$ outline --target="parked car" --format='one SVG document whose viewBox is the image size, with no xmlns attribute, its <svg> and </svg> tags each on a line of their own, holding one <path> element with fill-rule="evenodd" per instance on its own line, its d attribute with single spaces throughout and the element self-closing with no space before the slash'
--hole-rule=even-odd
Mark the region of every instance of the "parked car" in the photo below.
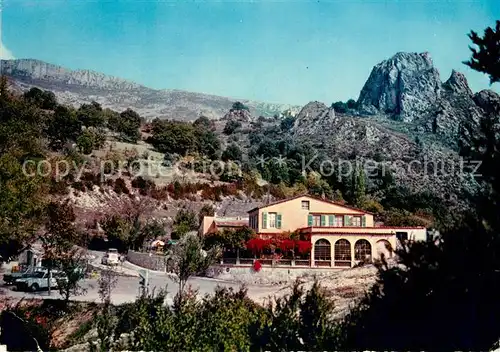
<svg viewBox="0 0 500 352">
<path fill-rule="evenodd" d="M 117 250 L 117 249 L 110 248 L 102 258 L 101 263 L 105 265 L 119 265 L 121 261 L 120 260 L 120 256 Z"/>
<path fill-rule="evenodd" d="M 20 278 L 15 281 L 16 289 L 19 291 L 31 291 L 33 292 L 44 289 L 48 289 L 48 277 L 49 275 L 48 270 L 42 270 L 40 271 L 35 271 L 34 274 L 24 278 Z M 51 288 L 57 288 L 58 286 L 57 282 L 62 279 L 63 280 L 65 279 L 64 274 L 58 271 L 52 271 L 51 276 Z"/>
<path fill-rule="evenodd" d="M 40 271 L 44 270 L 44 268 L 36 267 L 38 268 L 32 267 L 27 267 L 22 270 L 21 271 L 8 273 L 3 275 L 3 280 L 7 285 L 14 284 L 17 279 L 24 278 L 28 277 L 34 274 L 36 270 Z"/>
</svg>

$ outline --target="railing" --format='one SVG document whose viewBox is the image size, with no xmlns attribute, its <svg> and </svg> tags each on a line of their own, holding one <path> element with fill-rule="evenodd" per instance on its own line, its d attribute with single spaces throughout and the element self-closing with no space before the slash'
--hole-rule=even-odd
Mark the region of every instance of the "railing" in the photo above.
<svg viewBox="0 0 500 352">
<path fill-rule="evenodd" d="M 314 263 L 316 267 L 331 267 L 331 260 L 315 260 Z"/>
<path fill-rule="evenodd" d="M 253 265 L 253 264 L 255 260 L 256 259 L 241 259 L 240 257 L 240 265 Z"/>
<path fill-rule="evenodd" d="M 295 260 L 295 266 L 310 266 L 310 260 L 305 260 L 299 259 L 301 260 Z"/>
</svg>

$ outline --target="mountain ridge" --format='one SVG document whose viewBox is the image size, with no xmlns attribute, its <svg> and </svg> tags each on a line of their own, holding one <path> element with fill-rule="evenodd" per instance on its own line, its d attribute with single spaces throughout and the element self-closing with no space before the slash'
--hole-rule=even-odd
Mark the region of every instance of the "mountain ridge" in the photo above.
<svg viewBox="0 0 500 352">
<path fill-rule="evenodd" d="M 94 100 L 98 102 L 104 107 L 119 111 L 132 108 L 147 119 L 158 118 L 186 120 L 193 120 L 202 115 L 215 119 L 220 117 L 227 112 L 235 101 L 240 101 L 249 107 L 253 115 L 269 117 L 288 109 L 298 109 L 298 106 L 290 104 L 271 103 L 219 96 L 212 94 L 193 92 L 177 89 L 154 89 L 128 80 L 94 71 L 83 69 L 73 70 L 36 59 L 17 59 L 13 60 L 0 60 L 0 72 L 11 79 L 18 90 L 24 91 L 34 86 L 53 91 L 62 103 L 77 106 Z"/>
</svg>

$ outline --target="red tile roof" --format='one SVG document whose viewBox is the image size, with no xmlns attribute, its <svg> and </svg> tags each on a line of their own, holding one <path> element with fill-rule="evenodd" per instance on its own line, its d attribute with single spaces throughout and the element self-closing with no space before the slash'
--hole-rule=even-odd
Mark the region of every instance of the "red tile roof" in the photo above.
<svg viewBox="0 0 500 352">
<path fill-rule="evenodd" d="M 248 213 L 252 212 L 256 210 L 261 209 L 278 204 L 293 200 L 302 197 L 307 197 L 315 200 L 320 201 L 353 210 L 361 212 L 368 214 L 373 215 L 373 213 L 357 208 L 346 205 L 339 202 L 337 202 L 325 199 L 307 194 L 302 194 L 296 196 L 281 200 L 272 203 L 259 207 L 254 208 L 248 211 Z"/>
</svg>

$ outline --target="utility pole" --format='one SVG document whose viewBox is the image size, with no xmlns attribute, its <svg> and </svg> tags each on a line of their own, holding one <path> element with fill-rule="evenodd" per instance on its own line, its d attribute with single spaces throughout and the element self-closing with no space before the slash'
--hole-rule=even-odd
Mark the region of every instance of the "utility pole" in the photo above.
<svg viewBox="0 0 500 352">
<path fill-rule="evenodd" d="M 141 270 L 139 271 L 140 279 L 139 283 L 140 287 L 140 294 L 141 296 L 145 296 L 148 294 L 149 282 L 149 270 L 147 269 L 143 270 Z"/>
</svg>

